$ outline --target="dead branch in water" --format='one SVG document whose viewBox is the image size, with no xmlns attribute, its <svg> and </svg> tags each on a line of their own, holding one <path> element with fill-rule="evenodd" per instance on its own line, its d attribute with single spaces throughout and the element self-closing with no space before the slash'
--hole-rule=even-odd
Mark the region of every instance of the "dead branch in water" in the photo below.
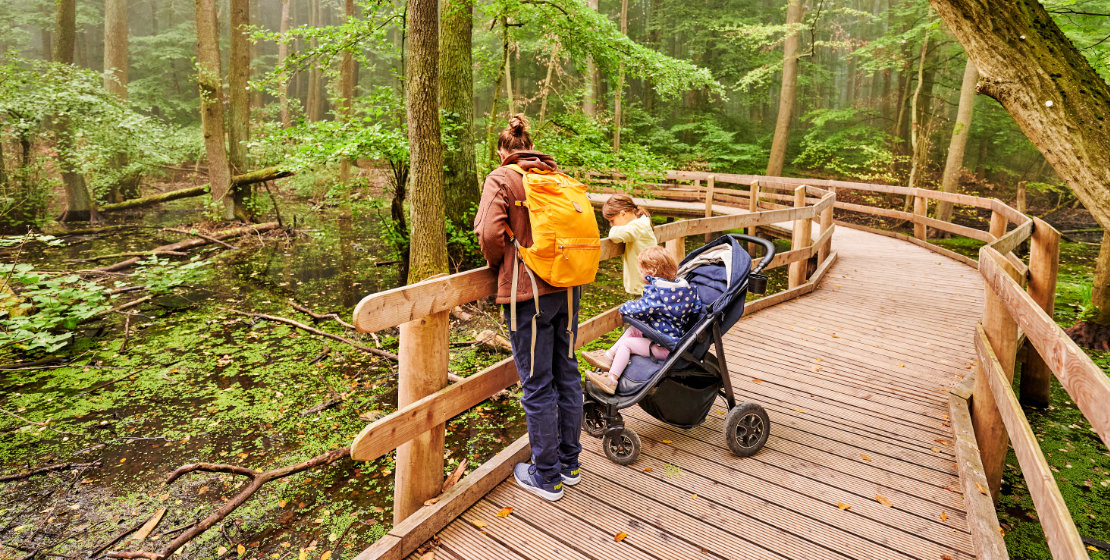
<svg viewBox="0 0 1110 560">
<path fill-rule="evenodd" d="M 317 335 L 322 336 L 345 343 L 357 349 L 383 357 L 395 361 L 399 360 L 397 355 L 380 349 L 368 347 L 347 339 L 309 326 L 294 320 L 282 317 L 256 313 L 251 313 L 233 309 L 226 309 L 229 311 L 238 314 L 251 317 L 285 323 Z"/>
<path fill-rule="evenodd" d="M 29 471 L 8 475 L 0 476 L 0 483 L 17 481 L 41 474 L 58 471 L 72 469 L 81 469 L 99 467 L 101 462 L 99 461 L 88 463 L 61 463 L 49 465 L 33 469 Z"/>
<path fill-rule="evenodd" d="M 350 455 L 350 447 L 331 451 L 295 465 L 261 472 L 237 465 L 198 463 L 183 466 L 175 470 L 169 477 L 166 484 L 170 484 L 187 473 L 198 471 L 237 474 L 250 478 L 250 483 L 218 510 L 180 535 L 157 552 L 135 551 L 111 551 L 106 556 L 116 558 L 146 558 L 150 560 L 162 560 L 168 558 L 182 546 L 222 520 L 243 503 L 267 482 L 320 466 L 325 466 Z"/>
<path fill-rule="evenodd" d="M 193 238 L 157 247 L 147 252 L 139 253 L 139 255 L 154 255 L 180 252 L 183 250 L 205 245 L 216 241 L 220 241 L 254 233 L 258 233 L 278 228 L 279 224 L 276 221 L 248 226 L 231 228 L 209 234 L 202 238 Z M 140 260 L 140 256 L 135 256 L 111 265 L 95 269 L 99 272 L 113 272 L 130 267 Z"/>
</svg>

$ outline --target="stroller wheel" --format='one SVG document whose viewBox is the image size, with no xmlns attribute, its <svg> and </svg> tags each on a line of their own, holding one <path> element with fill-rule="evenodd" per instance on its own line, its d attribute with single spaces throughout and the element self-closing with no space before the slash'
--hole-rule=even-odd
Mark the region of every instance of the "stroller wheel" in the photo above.
<svg viewBox="0 0 1110 560">
<path fill-rule="evenodd" d="M 728 412 L 725 423 L 724 432 L 727 445 L 734 454 L 741 457 L 747 457 L 753 455 L 761 449 L 768 439 L 770 424 L 768 416 L 762 406 L 754 403 L 740 403 Z"/>
<path fill-rule="evenodd" d="M 590 436 L 597 437 L 601 437 L 605 432 L 608 425 L 602 414 L 601 406 L 595 403 L 588 402 L 584 405 L 583 412 L 583 420 L 582 424 L 584 429 Z"/>
<path fill-rule="evenodd" d="M 640 439 L 636 433 L 625 427 L 622 431 L 615 435 L 607 434 L 602 438 L 602 445 L 605 455 L 613 462 L 620 465 L 628 465 L 634 462 L 638 457 L 640 451 L 641 445 Z"/>
</svg>

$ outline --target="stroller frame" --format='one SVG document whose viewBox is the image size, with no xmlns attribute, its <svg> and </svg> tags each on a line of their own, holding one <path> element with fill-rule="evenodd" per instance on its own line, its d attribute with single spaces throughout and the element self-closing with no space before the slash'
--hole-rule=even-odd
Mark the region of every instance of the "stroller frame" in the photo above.
<svg viewBox="0 0 1110 560">
<path fill-rule="evenodd" d="M 729 309 L 750 292 L 764 294 L 767 278 L 760 273 L 772 260 L 776 251 L 772 242 L 762 238 L 741 234 L 727 234 L 731 239 L 761 245 L 765 253 L 739 286 L 731 287 L 717 298 L 731 298 L 704 315 L 681 339 L 651 378 L 633 392 L 623 395 L 605 393 L 591 383 L 586 382 L 583 427 L 590 435 L 602 438 L 602 447 L 607 457 L 615 463 L 626 465 L 635 461 L 639 454 L 640 444 L 639 437 L 625 425 L 619 410 L 641 403 L 659 384 L 672 375 L 672 368 L 682 365 L 684 369 L 697 375 L 713 376 L 720 386 L 712 400 L 718 397 L 725 399 L 728 410 L 725 429 L 726 442 L 734 454 L 745 457 L 755 454 L 767 440 L 770 424 L 765 411 L 760 405 L 753 403 L 738 403 L 728 371 L 722 336 L 722 322 Z M 652 412 L 653 417 L 676 427 L 691 428 L 704 422 L 705 414 L 693 424 L 675 423 Z M 701 358 L 695 356 L 694 349 L 704 344 L 709 336 L 714 353 L 706 347 Z M 626 317 L 625 322 L 638 326 Z"/>
</svg>

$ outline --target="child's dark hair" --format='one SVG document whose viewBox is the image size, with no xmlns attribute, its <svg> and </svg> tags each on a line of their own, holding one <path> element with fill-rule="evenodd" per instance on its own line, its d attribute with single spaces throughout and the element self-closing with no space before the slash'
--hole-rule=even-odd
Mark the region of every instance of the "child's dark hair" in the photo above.
<svg viewBox="0 0 1110 560">
<path fill-rule="evenodd" d="M 642 272 L 646 275 L 657 277 L 670 281 L 674 280 L 677 273 L 677 264 L 673 256 L 662 247 L 657 245 L 646 247 L 642 250 L 638 257 L 638 263 Z"/>
<path fill-rule="evenodd" d="M 604 204 L 602 208 L 603 217 L 607 220 L 611 220 L 624 211 L 630 212 L 637 217 L 646 216 L 650 215 L 646 211 L 636 205 L 631 197 L 626 194 L 612 194 Z"/>
<path fill-rule="evenodd" d="M 511 117 L 506 128 L 501 131 L 498 140 L 498 150 L 510 153 L 522 150 L 532 150 L 534 146 L 528 130 L 528 121 L 524 114 L 518 113 Z"/>
</svg>

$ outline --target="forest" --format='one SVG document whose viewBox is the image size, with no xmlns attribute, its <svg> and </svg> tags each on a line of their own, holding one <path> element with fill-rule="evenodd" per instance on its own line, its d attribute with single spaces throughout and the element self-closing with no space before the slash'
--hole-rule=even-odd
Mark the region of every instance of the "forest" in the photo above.
<svg viewBox="0 0 1110 560">
<path fill-rule="evenodd" d="M 0 558 L 355 558 L 411 513 L 394 506 L 404 463 L 388 452 L 368 462 L 351 459 L 351 441 L 365 428 L 444 386 L 486 371 L 512 354 L 505 318 L 492 297 L 473 298 L 446 313 L 449 358 L 444 384 L 413 397 L 398 387 L 407 367 L 402 325 L 368 332 L 351 319 L 363 297 L 487 266 L 473 227 L 485 177 L 499 167 L 498 136 L 514 114 L 526 114 L 536 146 L 592 191 L 661 199 L 666 188 L 714 189 L 704 174 L 878 184 L 997 200 L 1060 231 L 1059 264 L 1047 313 L 1106 375 L 1110 367 L 1110 0 L 637 0 L 4 0 L 0 19 Z M 1110 455 L 1096 423 L 1055 378 L 1039 402 L 1022 399 L 1022 408 L 1090 558 L 1110 558 Z M 985 242 L 938 228 L 939 221 L 998 233 L 990 212 L 951 201 L 916 207 L 912 196 L 836 189 L 836 222 L 924 240 L 954 255 L 978 260 Z M 527 433 L 520 386 L 511 386 L 444 421 L 443 492 Z M 1052 558 L 1040 509 L 1012 449 L 991 492 L 1008 555 L 1020 559 Z M 582 321 L 626 301 L 620 262 L 606 260 L 581 298 Z M 769 272 L 769 293 L 797 287 L 784 269 Z M 704 244 L 700 233 L 679 240 L 678 258 Z M 583 347 L 592 350 L 621 336 L 614 330 Z M 784 252 L 792 238 L 765 228 Z M 664 210 L 651 218 L 657 228 L 674 222 Z M 887 218 L 859 212 L 863 206 L 884 208 Z M 971 345 L 971 331 L 950 335 Z M 602 239 L 610 225 L 597 213 Z"/>
</svg>

